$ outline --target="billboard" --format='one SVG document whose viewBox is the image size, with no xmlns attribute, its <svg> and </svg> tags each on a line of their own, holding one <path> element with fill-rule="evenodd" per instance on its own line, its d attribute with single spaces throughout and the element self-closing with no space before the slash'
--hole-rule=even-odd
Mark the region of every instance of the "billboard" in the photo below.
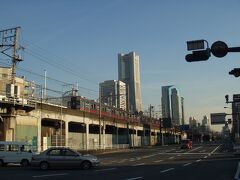
<svg viewBox="0 0 240 180">
<path fill-rule="evenodd" d="M 225 124 L 226 120 L 226 118 L 225 120 L 226 114 L 224 113 L 211 113 L 210 115 L 211 119 L 211 123 L 212 125 L 221 124 Z"/>
</svg>

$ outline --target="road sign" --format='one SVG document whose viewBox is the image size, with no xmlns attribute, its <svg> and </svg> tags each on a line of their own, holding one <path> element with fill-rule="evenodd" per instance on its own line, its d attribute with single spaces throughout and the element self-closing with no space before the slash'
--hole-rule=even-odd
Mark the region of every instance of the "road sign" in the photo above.
<svg viewBox="0 0 240 180">
<path fill-rule="evenodd" d="M 225 121 L 226 113 L 212 113 L 210 114 L 211 118 L 211 124 L 214 124 L 212 125 L 217 124 L 225 124 L 226 120 Z"/>
<path fill-rule="evenodd" d="M 219 58 L 224 57 L 226 54 L 227 56 L 228 51 L 228 47 L 226 43 L 221 41 L 217 41 L 213 43 L 211 47 L 211 51 L 213 55 Z"/>
<path fill-rule="evenodd" d="M 187 49 L 188 51 L 197 50 L 204 49 L 204 41 L 206 40 L 196 40 L 192 41 L 187 41 Z"/>
</svg>

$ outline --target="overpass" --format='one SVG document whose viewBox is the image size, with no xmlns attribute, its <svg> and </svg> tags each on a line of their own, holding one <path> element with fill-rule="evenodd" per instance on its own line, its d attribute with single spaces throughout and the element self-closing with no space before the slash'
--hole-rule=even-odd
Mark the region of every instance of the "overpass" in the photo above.
<svg viewBox="0 0 240 180">
<path fill-rule="evenodd" d="M 99 111 L 95 111 L 76 109 L 72 109 L 65 106 L 41 102 L 42 101 L 26 101 L 28 102 L 4 101 L 3 98 L 0 102 L 0 140 L 7 141 L 22 141 L 27 142 L 36 147 L 39 152 L 51 146 L 67 146 L 79 150 L 107 149 L 118 148 L 126 148 L 160 144 L 163 137 L 165 144 L 170 143 L 177 143 L 180 139 L 180 133 L 169 129 L 164 129 L 160 130 L 160 125 L 159 120 L 140 117 L 132 116 L 128 117 L 124 114 L 120 114 L 106 113 L 102 112 L 100 117 Z"/>
</svg>

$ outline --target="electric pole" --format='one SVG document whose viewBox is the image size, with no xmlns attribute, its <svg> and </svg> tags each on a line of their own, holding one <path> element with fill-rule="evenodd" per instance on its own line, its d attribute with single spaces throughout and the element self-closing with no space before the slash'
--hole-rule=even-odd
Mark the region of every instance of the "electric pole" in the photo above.
<svg viewBox="0 0 240 180">
<path fill-rule="evenodd" d="M 16 70 L 16 66 L 18 62 L 22 61 L 18 54 L 18 50 L 19 50 L 24 47 L 20 47 L 19 49 L 18 40 L 18 36 L 20 28 L 21 27 L 14 27 L 16 28 L 12 28 L 3 30 L 0 31 L 0 52 L 5 55 L 11 58 L 12 60 L 12 67 L 11 84 L 15 85 Z M 12 53 L 8 52 L 12 49 Z"/>
</svg>

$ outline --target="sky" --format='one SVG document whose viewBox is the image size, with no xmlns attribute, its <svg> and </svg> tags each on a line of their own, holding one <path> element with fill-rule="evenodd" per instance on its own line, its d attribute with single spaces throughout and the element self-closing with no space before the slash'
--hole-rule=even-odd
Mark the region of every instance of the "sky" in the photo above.
<svg viewBox="0 0 240 180">
<path fill-rule="evenodd" d="M 231 100 L 232 95 L 239 93 L 239 79 L 227 73 L 234 68 L 239 68 L 240 53 L 230 53 L 221 59 L 211 56 L 208 61 L 189 63 L 185 61 L 185 55 L 191 52 L 187 51 L 186 41 L 201 39 L 207 40 L 210 45 L 219 40 L 226 42 L 229 47 L 240 46 L 240 0 L 186 0 L 182 1 L 176 0 L 81 0 L 54 0 L 50 1 L 44 0 L 39 1 L 27 0 L 2 0 L 0 8 L 0 30 L 20 26 L 21 30 L 19 37 L 19 43 L 25 47 L 24 60 L 17 65 L 17 75 L 24 75 L 26 79 L 44 85 L 44 69 L 47 73 L 47 88 L 60 91 L 67 89 L 62 83 L 78 83 L 80 94 L 90 99 L 98 98 L 98 83 L 107 80 L 118 80 L 117 54 L 135 51 L 140 57 L 140 71 L 143 108 L 147 109 L 151 103 L 158 110 L 161 104 L 161 86 L 174 85 L 179 89 L 181 95 L 185 100 L 185 117 L 187 121 L 191 115 L 201 122 L 205 114 L 210 118 L 210 113 L 229 112 L 223 106 L 230 106 L 225 103 L 225 95 L 229 94 Z M 12 64 L 6 56 L 0 55 L 0 65 Z"/>
</svg>

